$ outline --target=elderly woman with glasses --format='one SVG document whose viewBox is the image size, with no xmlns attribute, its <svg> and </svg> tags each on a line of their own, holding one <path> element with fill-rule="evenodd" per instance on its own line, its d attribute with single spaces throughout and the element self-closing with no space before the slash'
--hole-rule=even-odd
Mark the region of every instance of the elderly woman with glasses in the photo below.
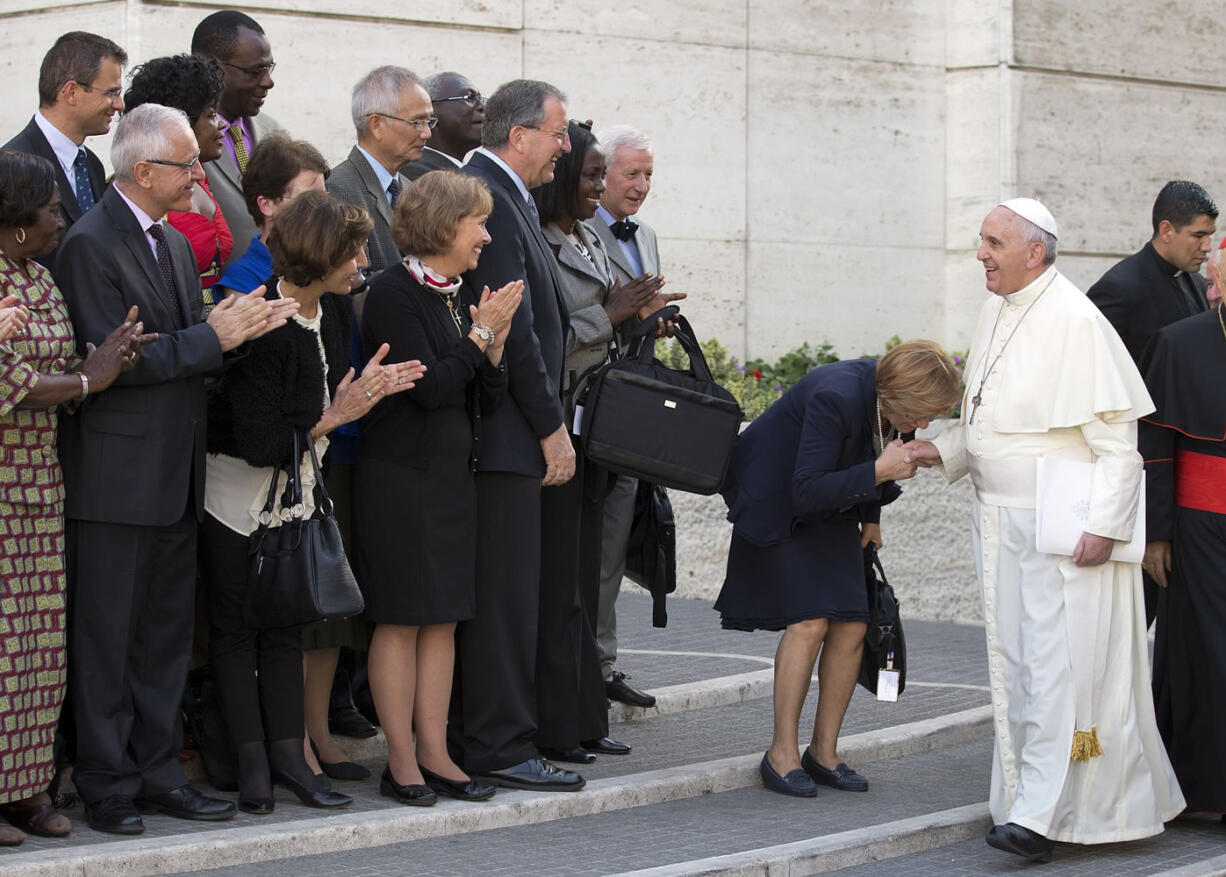
<svg viewBox="0 0 1226 877">
<path fill-rule="evenodd" d="M 0 741 L 0 845 L 19 845 L 27 834 L 62 837 L 72 828 L 68 818 L 54 811 L 46 790 L 54 772 L 53 739 L 64 696 L 66 677 L 65 632 L 64 489 L 57 452 L 58 416 L 61 406 L 74 406 L 107 388 L 123 370 L 134 365 L 144 337 L 135 306 L 101 346 L 79 358 L 66 304 L 47 269 L 34 260 L 54 250 L 64 225 L 54 165 L 40 156 L 4 150 L 0 155 L 0 537 L 0 626 L 4 657 L 0 672 L 4 722 Z"/>
<path fill-rule="evenodd" d="M 133 71 L 131 83 L 124 99 L 128 112 L 145 103 L 154 103 L 182 110 L 192 125 L 199 150 L 199 162 L 203 165 L 221 156 L 225 126 L 217 114 L 224 76 L 217 62 L 192 55 L 153 58 Z M 194 190 L 190 211 L 170 211 L 166 220 L 187 237 L 195 255 L 207 310 L 218 303 L 209 291 L 220 279 L 222 267 L 229 260 L 233 247 L 233 238 L 227 221 L 209 186 L 206 175 Z"/>
</svg>

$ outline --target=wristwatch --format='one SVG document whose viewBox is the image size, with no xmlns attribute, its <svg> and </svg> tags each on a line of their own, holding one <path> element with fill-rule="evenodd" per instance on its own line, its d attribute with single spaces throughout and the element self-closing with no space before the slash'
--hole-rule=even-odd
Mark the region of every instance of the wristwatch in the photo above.
<svg viewBox="0 0 1226 877">
<path fill-rule="evenodd" d="M 478 336 L 482 340 L 487 344 L 492 344 L 495 337 L 494 331 L 488 327 L 474 322 L 472 329 Z"/>
</svg>

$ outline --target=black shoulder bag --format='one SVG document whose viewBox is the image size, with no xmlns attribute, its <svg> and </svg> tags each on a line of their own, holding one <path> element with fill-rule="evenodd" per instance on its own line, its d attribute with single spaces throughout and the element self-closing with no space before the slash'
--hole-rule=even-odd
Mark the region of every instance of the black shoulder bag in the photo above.
<svg viewBox="0 0 1226 877">
<path fill-rule="evenodd" d="M 344 552 L 341 536 L 333 514 L 333 504 L 326 490 L 313 441 L 306 437 L 315 479 L 316 512 L 311 518 L 306 518 L 300 471 L 302 437 L 295 428 L 293 454 L 289 463 L 274 470 L 259 528 L 250 537 L 250 568 L 243 622 L 255 629 L 282 628 L 354 616 L 364 611 L 364 601 Z M 287 470 L 287 483 L 280 514 L 281 526 L 272 527 L 279 472 Z"/>
<path fill-rule="evenodd" d="M 906 647 L 897 599 L 892 588 L 888 583 L 875 546 L 870 543 L 864 550 L 864 564 L 869 612 L 870 616 L 866 632 L 858 683 L 876 695 L 878 691 L 878 675 L 881 670 L 896 670 L 899 674 L 898 694 L 904 690 L 906 678 Z"/>
</svg>

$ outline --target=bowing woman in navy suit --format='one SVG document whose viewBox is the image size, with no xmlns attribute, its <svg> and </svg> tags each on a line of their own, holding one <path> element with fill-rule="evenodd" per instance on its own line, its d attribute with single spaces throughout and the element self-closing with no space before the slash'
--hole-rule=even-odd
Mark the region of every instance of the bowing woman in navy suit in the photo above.
<svg viewBox="0 0 1226 877">
<path fill-rule="evenodd" d="M 813 370 L 748 427 L 737 442 L 724 493 L 733 527 L 725 584 L 715 605 L 727 629 L 784 631 L 775 659 L 773 740 L 759 767 L 766 788 L 802 798 L 817 795 L 816 782 L 849 791 L 867 791 L 867 781 L 838 759 L 838 732 L 856 683 L 868 613 L 862 550 L 871 542 L 881 547 L 880 508 L 901 494 L 894 481 L 912 477 L 917 470 L 897 436 L 920 427 L 951 408 L 962 395 L 954 362 L 936 343 L 921 340 L 902 343 L 880 358 L 836 362 Z M 816 662 L 819 676 L 819 697 L 811 743 L 800 757 L 797 727 Z"/>
</svg>

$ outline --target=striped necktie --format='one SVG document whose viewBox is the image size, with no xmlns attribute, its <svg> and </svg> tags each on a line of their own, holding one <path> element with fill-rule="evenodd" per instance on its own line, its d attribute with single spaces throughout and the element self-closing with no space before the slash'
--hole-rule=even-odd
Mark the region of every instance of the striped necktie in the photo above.
<svg viewBox="0 0 1226 877">
<path fill-rule="evenodd" d="M 248 155 L 245 146 L 241 122 L 237 121 L 227 129 L 227 133 L 233 143 L 236 161 L 241 174 L 245 171 L 248 161 Z"/>
</svg>

